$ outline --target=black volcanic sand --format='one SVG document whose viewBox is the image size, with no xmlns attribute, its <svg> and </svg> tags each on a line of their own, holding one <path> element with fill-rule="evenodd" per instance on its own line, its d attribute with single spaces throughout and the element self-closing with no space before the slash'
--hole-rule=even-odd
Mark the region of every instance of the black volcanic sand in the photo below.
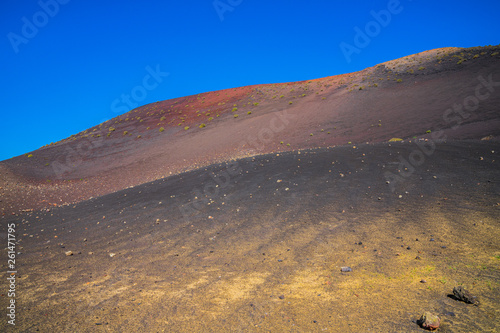
<svg viewBox="0 0 500 333">
<path fill-rule="evenodd" d="M 442 332 L 500 331 L 500 229 L 499 144 L 488 142 L 443 142 L 414 169 L 397 171 L 400 155 L 406 159 L 419 148 L 413 143 L 402 143 L 350 146 L 260 156 L 208 167 L 139 186 L 70 206 L 2 218 L 2 241 L 6 243 L 6 223 L 16 222 L 19 241 L 17 260 L 17 323 L 14 332 L 228 332 L 421 332 L 415 322 L 423 311 L 435 312 L 442 318 Z M 481 300 L 479 306 L 458 302 L 448 296 L 457 285 L 462 285 Z M 400 182 L 387 184 L 384 172 L 405 175 Z M 6 309 L 6 280 L 2 279 L 1 309 Z M 6 315 L 1 315 L 0 331 L 6 331 Z M 6 252 L 3 248 L 1 267 L 6 272 Z M 341 266 L 350 266 L 353 272 L 341 273 Z"/>
</svg>

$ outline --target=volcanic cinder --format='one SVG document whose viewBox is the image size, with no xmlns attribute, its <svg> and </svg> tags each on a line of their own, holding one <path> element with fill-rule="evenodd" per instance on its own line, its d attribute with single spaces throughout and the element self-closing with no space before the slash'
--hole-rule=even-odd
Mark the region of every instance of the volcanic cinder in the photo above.
<svg viewBox="0 0 500 333">
<path fill-rule="evenodd" d="M 428 51 L 381 64 L 359 72 L 300 82 L 258 85 L 211 92 L 145 105 L 66 139 L 0 163 L 1 236 L 7 246 L 8 226 L 16 226 L 16 330 L 28 332 L 122 332 L 234 332 L 391 331 L 420 332 L 416 319 L 427 310 L 441 317 L 440 331 L 499 331 L 500 287 L 500 195 L 498 163 L 500 148 L 500 46 L 468 48 L 446 48 Z M 459 302 L 449 296 L 455 286 L 464 286 L 482 300 L 478 306 Z M 2 280 L 0 304 L 4 310 L 10 301 L 8 280 Z M 3 249 L 1 267 L 7 273 L 8 248 Z M 1 331 L 7 330 L 9 317 L 0 317 Z"/>
</svg>

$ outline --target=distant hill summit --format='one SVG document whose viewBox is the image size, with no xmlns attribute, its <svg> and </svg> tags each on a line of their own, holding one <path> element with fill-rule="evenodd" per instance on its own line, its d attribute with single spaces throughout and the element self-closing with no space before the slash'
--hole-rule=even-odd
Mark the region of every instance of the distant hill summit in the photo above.
<svg viewBox="0 0 500 333">
<path fill-rule="evenodd" d="M 497 140 L 500 136 L 500 46 L 468 48 L 444 48 L 423 52 L 383 63 L 358 72 L 299 82 L 255 85 L 204 93 L 145 105 L 63 140 L 11 159 L 0 162 L 0 213 L 9 214 L 20 210 L 45 208 L 84 200 L 215 163 L 255 155 L 311 148 L 368 143 L 372 144 L 402 139 L 407 142 L 421 139 L 431 141 L 478 139 Z"/>
</svg>

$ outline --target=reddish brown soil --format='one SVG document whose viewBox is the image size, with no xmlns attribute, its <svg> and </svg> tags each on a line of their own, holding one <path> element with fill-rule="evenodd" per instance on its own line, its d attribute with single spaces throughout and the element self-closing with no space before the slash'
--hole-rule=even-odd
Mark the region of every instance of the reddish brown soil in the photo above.
<svg viewBox="0 0 500 333">
<path fill-rule="evenodd" d="M 441 317 L 441 332 L 499 332 L 500 286 L 500 192 L 498 167 L 500 147 L 500 66 L 499 47 L 467 49 L 447 48 L 413 55 L 355 73 L 302 82 L 236 88 L 149 104 L 57 143 L 0 163 L 0 239 L 6 243 L 0 249 L 0 271 L 8 272 L 7 233 L 15 234 L 16 328 L 8 324 L 4 311 L 0 317 L 0 331 L 48 332 L 422 332 L 415 321 L 427 310 Z M 480 298 L 480 305 L 465 304 L 448 296 L 459 284 Z M 5 310 L 11 299 L 6 278 L 0 284 L 0 307 Z M 472 110 L 460 110 L 460 105 L 477 101 Z M 480 85 L 484 80 L 493 82 L 489 88 Z M 352 268 L 352 272 L 340 272 L 345 265 Z M 397 137 L 404 142 L 386 142 Z"/>
<path fill-rule="evenodd" d="M 0 214 L 12 214 L 21 210 L 47 208 L 76 202 L 221 161 L 265 153 L 320 147 L 389 141 L 393 137 L 412 141 L 414 137 L 432 140 L 498 138 L 500 134 L 500 87 L 480 88 L 479 92 L 483 98 L 475 110 L 449 114 L 447 110 L 465 102 L 472 102 L 481 79 L 500 82 L 500 63 L 499 46 L 467 49 L 449 48 L 429 51 L 392 61 L 354 73 L 301 82 L 250 86 L 200 94 L 146 105 L 57 143 L 39 149 L 28 154 L 0 162 Z"/>
</svg>

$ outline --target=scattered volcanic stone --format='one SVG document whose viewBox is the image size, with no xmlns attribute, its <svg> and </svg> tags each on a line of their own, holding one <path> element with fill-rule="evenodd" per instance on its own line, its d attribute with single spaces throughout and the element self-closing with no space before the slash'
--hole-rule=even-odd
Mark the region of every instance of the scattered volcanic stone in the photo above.
<svg viewBox="0 0 500 333">
<path fill-rule="evenodd" d="M 283 299 L 286 297 L 283 295 L 281 295 L 280 294 L 279 299 Z"/>
<path fill-rule="evenodd" d="M 352 272 L 352 268 L 350 267 L 341 267 L 341 272 Z"/>
<path fill-rule="evenodd" d="M 421 283 L 426 283 L 428 282 L 424 279 L 420 280 Z"/>
<path fill-rule="evenodd" d="M 457 300 L 465 302 L 465 303 L 477 305 L 479 304 L 479 302 L 476 296 L 474 296 L 471 294 L 461 286 L 457 286 L 459 287 L 454 287 L 453 292 L 453 294 Z"/>
<path fill-rule="evenodd" d="M 66 251 L 65 254 L 67 256 L 72 256 L 73 254 L 73 252 L 71 251 Z"/>
<path fill-rule="evenodd" d="M 440 327 L 440 318 L 437 316 L 429 312 L 424 312 L 421 317 L 417 322 L 422 328 L 430 330 L 434 330 Z"/>
</svg>

